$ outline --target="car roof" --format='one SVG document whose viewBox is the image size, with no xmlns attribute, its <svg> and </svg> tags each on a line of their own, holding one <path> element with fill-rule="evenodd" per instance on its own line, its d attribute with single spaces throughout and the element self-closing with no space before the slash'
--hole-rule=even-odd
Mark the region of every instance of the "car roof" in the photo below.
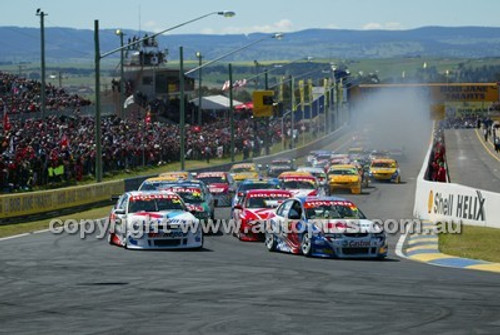
<svg viewBox="0 0 500 335">
<path fill-rule="evenodd" d="M 372 162 L 377 163 L 395 163 L 396 161 L 395 159 L 389 158 L 379 158 L 372 160 Z"/>
<path fill-rule="evenodd" d="M 319 167 L 312 167 L 302 166 L 298 168 L 297 167 L 297 172 L 311 172 L 320 173 L 318 172 L 324 173 L 324 169 Z"/>
<path fill-rule="evenodd" d="M 228 173 L 224 171 L 212 171 L 208 172 L 202 172 L 198 173 L 196 177 L 199 178 L 207 177 L 211 177 L 226 176 Z"/>
<path fill-rule="evenodd" d="M 279 175 L 278 178 L 293 177 L 300 177 L 309 176 L 314 177 L 309 173 L 311 172 L 303 171 L 286 171 L 288 172 L 284 172 Z"/>
<path fill-rule="evenodd" d="M 246 194 L 247 196 L 253 194 L 276 194 L 276 193 L 289 195 L 293 194 L 290 191 L 281 189 L 275 189 L 271 190 L 267 189 L 254 189 L 246 191 Z"/>
<path fill-rule="evenodd" d="M 252 167 L 256 167 L 256 164 L 254 163 L 237 163 L 232 166 L 232 168 L 239 168 Z"/>
<path fill-rule="evenodd" d="M 307 202 L 318 201 L 343 201 L 353 203 L 353 202 L 345 198 L 338 197 L 334 196 L 321 196 L 317 197 L 317 196 L 312 197 L 308 196 L 302 196 L 304 197 L 299 197 L 293 198 L 298 200 L 303 204 Z"/>
<path fill-rule="evenodd" d="M 338 169 L 357 169 L 357 167 L 353 164 L 340 164 L 336 165 L 332 165 L 329 169 L 329 170 Z"/>
<path fill-rule="evenodd" d="M 152 190 L 150 191 L 131 191 L 124 193 L 127 195 L 133 197 L 143 195 L 147 195 L 162 194 L 162 195 L 166 194 L 170 194 L 174 195 L 175 193 L 170 191 L 158 190 Z"/>
<path fill-rule="evenodd" d="M 243 179 L 242 184 L 260 183 L 264 182 L 269 183 L 274 183 L 279 184 L 279 180 L 276 178 L 248 178 L 244 180 Z"/>
</svg>

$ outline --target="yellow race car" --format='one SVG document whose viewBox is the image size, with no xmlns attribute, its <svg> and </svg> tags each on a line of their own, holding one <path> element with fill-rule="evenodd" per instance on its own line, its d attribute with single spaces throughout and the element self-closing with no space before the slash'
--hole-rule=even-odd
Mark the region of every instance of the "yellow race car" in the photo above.
<svg viewBox="0 0 500 335">
<path fill-rule="evenodd" d="M 332 194 L 337 190 L 342 189 L 346 189 L 350 190 L 354 194 L 360 194 L 362 191 L 362 179 L 356 166 L 351 164 L 346 164 L 342 165 L 334 165 L 330 167 L 327 173 L 328 177 L 328 183 L 330 194 Z"/>
<path fill-rule="evenodd" d="M 399 166 L 396 160 L 389 158 L 381 158 L 377 159 L 373 159 L 370 165 L 369 174 L 370 178 L 375 180 L 382 181 L 389 181 L 397 183 L 401 183 L 401 178 Z"/>
<path fill-rule="evenodd" d="M 235 181 L 237 183 L 241 182 L 246 179 L 251 178 L 258 178 L 260 177 L 257 165 L 253 163 L 240 163 L 232 166 L 229 172 Z"/>
<path fill-rule="evenodd" d="M 192 179 L 192 175 L 190 172 L 184 171 L 173 171 L 169 172 L 162 173 L 158 176 L 164 180 L 169 180 L 173 181 L 182 180 L 188 180 Z"/>
</svg>

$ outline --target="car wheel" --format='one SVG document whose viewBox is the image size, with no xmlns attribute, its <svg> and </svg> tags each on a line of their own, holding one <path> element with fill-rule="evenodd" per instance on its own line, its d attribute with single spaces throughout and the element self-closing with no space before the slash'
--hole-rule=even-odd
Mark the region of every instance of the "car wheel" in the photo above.
<svg viewBox="0 0 500 335">
<path fill-rule="evenodd" d="M 396 179 L 395 183 L 396 181 L 396 185 L 397 184 L 401 183 L 401 176 L 398 176 Z"/>
<path fill-rule="evenodd" d="M 265 236 L 265 244 L 267 249 L 271 252 L 272 252 L 276 251 L 277 243 L 275 236 L 271 233 L 266 233 Z"/>
<path fill-rule="evenodd" d="M 312 241 L 310 236 L 309 233 L 305 233 L 303 236 L 301 243 L 301 250 L 304 256 L 309 257 L 313 256 L 312 255 Z"/>
</svg>

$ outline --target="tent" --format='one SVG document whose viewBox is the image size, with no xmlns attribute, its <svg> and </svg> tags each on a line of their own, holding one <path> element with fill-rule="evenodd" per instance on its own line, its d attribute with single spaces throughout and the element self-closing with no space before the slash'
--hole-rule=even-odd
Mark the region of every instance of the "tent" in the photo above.
<svg viewBox="0 0 500 335">
<path fill-rule="evenodd" d="M 230 99 L 222 95 L 215 95 L 213 96 L 208 96 L 202 97 L 202 101 L 201 106 L 202 110 L 228 110 L 230 103 Z M 197 106 L 198 106 L 199 101 L 198 97 L 193 99 L 189 101 Z M 233 106 L 241 105 L 242 103 L 238 101 L 233 99 Z"/>
</svg>

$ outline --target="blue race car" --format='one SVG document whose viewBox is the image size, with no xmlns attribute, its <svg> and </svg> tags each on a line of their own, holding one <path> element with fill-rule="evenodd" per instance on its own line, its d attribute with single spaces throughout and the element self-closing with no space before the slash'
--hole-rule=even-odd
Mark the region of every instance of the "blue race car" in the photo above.
<svg viewBox="0 0 500 335">
<path fill-rule="evenodd" d="M 387 256 L 388 246 L 386 236 L 381 226 L 367 219 L 363 213 L 350 201 L 342 198 L 332 197 L 304 197 L 302 198 L 292 198 L 285 201 L 278 207 L 274 216 L 269 219 L 265 228 L 265 245 L 269 251 L 278 251 L 311 256 L 334 258 L 376 258 L 381 259 Z"/>
<path fill-rule="evenodd" d="M 239 199 L 243 196 L 246 191 L 256 189 L 280 189 L 280 181 L 276 178 L 249 178 L 251 179 L 246 179 L 240 183 L 237 189 L 231 205 L 232 209 L 238 203 Z"/>
</svg>

